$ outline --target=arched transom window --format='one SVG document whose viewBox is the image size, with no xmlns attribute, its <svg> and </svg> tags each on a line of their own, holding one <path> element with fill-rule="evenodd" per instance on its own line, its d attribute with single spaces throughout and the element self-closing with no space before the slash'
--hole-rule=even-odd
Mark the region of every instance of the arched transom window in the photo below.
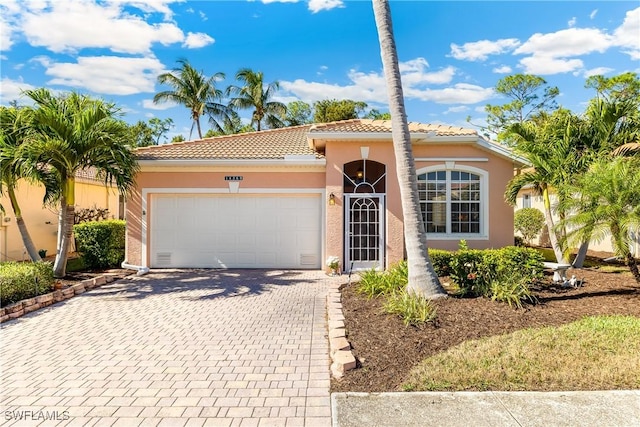
<svg viewBox="0 0 640 427">
<path fill-rule="evenodd" d="M 478 169 L 468 170 L 459 169 L 447 170 L 441 166 L 422 169 L 418 172 L 418 187 L 421 212 L 426 232 L 439 237 L 461 238 L 467 236 L 471 238 L 478 237 L 485 237 L 487 232 L 487 203 L 486 190 L 487 172 Z"/>
</svg>

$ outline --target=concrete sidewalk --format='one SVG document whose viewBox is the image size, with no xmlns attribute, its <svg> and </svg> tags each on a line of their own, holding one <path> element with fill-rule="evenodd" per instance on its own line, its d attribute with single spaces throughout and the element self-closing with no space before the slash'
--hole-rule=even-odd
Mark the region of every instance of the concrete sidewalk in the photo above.
<svg viewBox="0 0 640 427">
<path fill-rule="evenodd" d="M 640 390 L 630 391 L 576 392 L 422 392 L 400 393 L 332 393 L 332 415 L 334 427 L 357 427 L 374 426 L 378 427 L 419 426 L 457 427 L 480 426 L 540 426 L 623 427 L 640 426 Z"/>
</svg>

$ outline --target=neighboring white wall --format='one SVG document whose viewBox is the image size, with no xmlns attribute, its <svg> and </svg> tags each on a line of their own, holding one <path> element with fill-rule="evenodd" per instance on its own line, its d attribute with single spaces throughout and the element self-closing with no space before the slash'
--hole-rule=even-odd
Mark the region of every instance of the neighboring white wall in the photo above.
<svg viewBox="0 0 640 427">
<path fill-rule="evenodd" d="M 544 213 L 544 204 L 541 196 L 535 195 L 531 189 L 524 188 L 518 195 L 515 211 L 522 209 L 527 202 L 526 199 L 527 194 L 529 197 L 530 207 L 538 209 Z M 594 251 L 609 252 L 613 253 L 614 252 L 609 234 L 600 242 L 590 242 L 589 249 Z M 631 243 L 631 252 L 636 257 L 640 257 L 640 229 L 630 236 Z M 536 239 L 532 243 L 542 246 L 549 246 L 548 237 L 545 229 L 543 233 Z M 550 195 L 551 203 L 553 208 L 555 201 L 554 195 Z M 558 217 L 554 214 L 554 220 L 558 221 Z"/>
</svg>

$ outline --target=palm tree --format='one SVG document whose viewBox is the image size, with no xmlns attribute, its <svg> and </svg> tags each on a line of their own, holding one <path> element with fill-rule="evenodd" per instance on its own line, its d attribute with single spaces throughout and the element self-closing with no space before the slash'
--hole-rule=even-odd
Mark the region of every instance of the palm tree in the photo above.
<svg viewBox="0 0 640 427">
<path fill-rule="evenodd" d="M 640 138 L 640 118 L 638 108 L 638 98 L 622 96 L 599 96 L 591 100 L 584 116 L 581 133 L 582 145 L 592 159 L 608 158 L 618 155 L 632 155 L 640 152 L 640 144 L 636 143 Z M 589 245 L 589 240 L 584 240 L 572 265 L 579 267 L 583 265 Z M 587 237 L 586 232 L 582 235 Z"/>
<path fill-rule="evenodd" d="M 25 92 L 36 104 L 33 114 L 33 130 L 25 150 L 26 156 L 42 170 L 48 169 L 56 174 L 59 186 L 60 204 L 57 253 L 54 265 L 54 277 L 64 277 L 73 230 L 75 206 L 75 178 L 78 171 L 89 168 L 95 168 L 99 177 L 103 179 L 106 185 L 114 184 L 122 194 L 127 191 L 134 185 L 134 176 L 138 169 L 137 160 L 128 145 L 128 125 L 117 118 L 118 112 L 114 105 L 73 92 L 67 95 L 55 96 L 47 89 L 42 88 Z"/>
<path fill-rule="evenodd" d="M 265 86 L 262 72 L 256 72 L 247 68 L 242 68 L 236 74 L 235 79 L 245 84 L 242 86 L 230 86 L 227 90 L 227 95 L 236 95 L 236 97 L 231 98 L 229 104 L 232 108 L 247 109 L 253 109 L 251 125 L 256 124 L 256 130 L 260 131 L 263 120 L 269 128 L 274 128 L 283 127 L 285 123 L 280 119 L 286 116 L 286 105 L 280 102 L 272 101 L 273 95 L 279 88 L 279 82 L 275 81 Z"/>
<path fill-rule="evenodd" d="M 446 293 L 440 284 L 429 255 L 425 231 L 419 208 L 417 184 L 417 178 L 404 103 L 402 87 L 389 5 L 387 0 L 373 0 L 373 7 L 381 51 L 381 55 L 388 91 L 392 128 L 392 134 L 403 213 L 404 233 L 406 245 L 408 268 L 408 278 L 407 291 L 413 294 L 432 299 L 446 297 Z"/>
<path fill-rule="evenodd" d="M 553 219 L 550 194 L 555 193 L 559 201 L 571 197 L 567 186 L 585 166 L 585 157 L 583 152 L 578 149 L 581 143 L 579 128 L 580 120 L 567 110 L 557 110 L 550 114 L 542 113 L 527 121 L 510 125 L 507 136 L 514 141 L 514 150 L 529 161 L 531 168 L 517 175 L 508 183 L 505 193 L 505 200 L 514 206 L 518 195 L 522 188 L 529 186 L 543 199 L 545 220 L 553 250 L 558 263 L 568 264 L 567 247 L 562 229 L 558 230 Z M 559 209 L 558 214 L 562 219 L 565 215 L 565 211 Z"/>
<path fill-rule="evenodd" d="M 27 108 L 7 107 L 1 106 L 0 111 L 0 193 L 6 192 L 15 216 L 17 226 L 28 254 L 32 261 L 40 261 L 41 259 L 25 224 L 20 206 L 16 197 L 15 190 L 18 180 L 25 179 L 33 182 L 38 180 L 39 176 L 37 169 L 20 157 L 21 147 L 29 130 L 31 110 Z M 0 205 L 0 211 L 4 212 L 4 207 Z"/>
<path fill-rule="evenodd" d="M 603 158 L 595 162 L 588 171 L 571 188 L 575 196 L 563 201 L 563 209 L 570 210 L 575 213 L 560 223 L 573 230 L 568 233 L 569 241 L 578 242 L 588 240 L 602 241 L 609 233 L 616 254 L 624 259 L 637 282 L 640 283 L 640 275 L 637 262 L 630 250 L 630 232 L 640 230 L 640 159 L 632 157 L 617 157 L 612 160 Z"/>
<path fill-rule="evenodd" d="M 172 87 L 173 89 L 157 93 L 153 99 L 154 104 L 169 101 L 188 107 L 193 121 L 189 137 L 190 140 L 194 124 L 197 128 L 198 136 L 202 140 L 202 133 L 200 119 L 205 114 L 209 116 L 210 123 L 215 130 L 222 131 L 222 126 L 218 123 L 217 118 L 225 119 L 228 113 L 228 106 L 217 102 L 223 95 L 222 91 L 216 88 L 216 82 L 224 79 L 225 75 L 219 72 L 208 78 L 192 67 L 186 59 L 178 59 L 180 66 L 175 68 L 171 72 L 158 75 L 158 82 Z"/>
</svg>

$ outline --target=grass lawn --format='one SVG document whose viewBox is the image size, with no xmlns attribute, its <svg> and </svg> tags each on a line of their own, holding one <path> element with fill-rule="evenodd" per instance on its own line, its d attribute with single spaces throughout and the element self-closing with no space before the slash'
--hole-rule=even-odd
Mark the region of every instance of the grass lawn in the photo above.
<svg viewBox="0 0 640 427">
<path fill-rule="evenodd" d="M 640 318 L 628 316 L 593 316 L 558 327 L 532 328 L 503 335 L 468 341 L 426 359 L 412 370 L 403 386 L 403 390 L 412 391 L 468 390 L 495 390 L 586 389 L 640 389 Z"/>
</svg>

